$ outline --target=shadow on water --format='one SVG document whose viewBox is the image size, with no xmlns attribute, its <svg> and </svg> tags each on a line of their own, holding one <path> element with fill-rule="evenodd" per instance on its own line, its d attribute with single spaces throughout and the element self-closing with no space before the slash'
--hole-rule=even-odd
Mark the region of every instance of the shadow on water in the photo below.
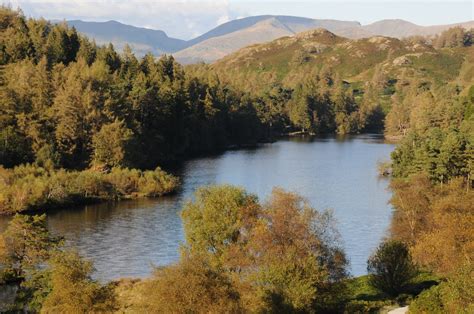
<svg viewBox="0 0 474 314">
<path fill-rule="evenodd" d="M 391 207 L 387 204 L 391 194 L 387 189 L 388 181 L 379 179 L 377 171 L 377 160 L 388 159 L 394 145 L 386 144 L 380 135 L 367 134 L 347 137 L 288 137 L 274 143 L 263 144 L 258 147 L 230 150 L 220 154 L 192 159 L 174 167 L 173 172 L 181 176 L 182 186 L 176 195 L 155 199 L 142 199 L 105 203 L 49 212 L 48 223 L 51 231 L 65 236 L 68 244 L 76 247 L 84 256 L 93 260 L 96 268 L 95 278 L 107 280 L 123 277 L 141 277 L 149 275 L 152 269 L 151 265 L 166 265 L 179 259 L 179 246 L 184 240 L 182 225 L 179 214 L 183 204 L 199 186 L 211 184 L 231 184 L 241 186 L 265 201 L 274 186 L 298 192 L 309 200 L 314 207 L 319 209 L 333 208 L 344 246 L 351 263 L 352 274 L 357 275 L 365 274 L 367 258 L 383 236 L 391 219 Z M 8 218 L 2 217 L 0 221 L 0 230 L 7 222 Z"/>
</svg>

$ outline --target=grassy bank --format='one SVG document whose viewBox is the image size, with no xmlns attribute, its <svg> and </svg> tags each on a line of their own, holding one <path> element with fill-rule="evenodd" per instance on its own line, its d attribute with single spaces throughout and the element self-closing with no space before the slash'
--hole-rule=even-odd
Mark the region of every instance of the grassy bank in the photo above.
<svg viewBox="0 0 474 314">
<path fill-rule="evenodd" d="M 421 292 L 431 287 L 439 284 L 440 279 L 437 277 L 425 272 L 421 272 L 405 287 L 404 292 L 396 297 L 394 297 L 387 295 L 373 287 L 370 283 L 370 275 L 361 276 L 349 279 L 346 283 L 348 297 L 348 301 L 345 308 L 348 313 L 378 313 L 393 308 L 410 304 Z"/>
<path fill-rule="evenodd" d="M 101 172 L 90 170 L 79 171 L 55 170 L 47 169 L 30 165 L 23 165 L 10 169 L 0 168 L 0 214 L 9 214 L 27 211 L 46 210 L 60 208 L 85 203 L 141 197 L 156 197 L 174 192 L 179 185 L 179 179 L 158 168 L 152 171 L 145 171 L 123 168 L 114 168 L 109 172 Z"/>
</svg>

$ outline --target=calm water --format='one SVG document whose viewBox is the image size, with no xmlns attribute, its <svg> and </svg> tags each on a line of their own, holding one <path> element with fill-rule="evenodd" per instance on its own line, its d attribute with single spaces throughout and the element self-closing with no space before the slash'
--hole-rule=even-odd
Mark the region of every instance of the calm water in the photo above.
<svg viewBox="0 0 474 314">
<path fill-rule="evenodd" d="M 283 140 L 251 150 L 230 151 L 218 156 L 197 159 L 186 162 L 179 171 L 183 184 L 181 191 L 175 196 L 152 200 L 140 200 L 90 206 L 72 210 L 65 210 L 49 214 L 48 222 L 52 231 L 61 234 L 85 256 L 93 260 L 96 268 L 96 278 L 107 280 L 123 277 L 143 277 L 149 275 L 153 265 L 164 265 L 177 260 L 179 256 L 179 246 L 184 240 L 181 222 L 179 215 L 182 203 L 191 196 L 194 190 L 201 185 L 217 183 L 228 183 L 242 186 L 262 199 L 266 198 L 275 185 L 299 193 L 309 199 L 312 205 L 319 209 L 330 208 L 334 209 L 345 250 L 351 262 L 351 274 L 356 275 L 366 274 L 366 260 L 385 233 L 391 217 L 391 207 L 387 204 L 391 194 L 387 189 L 388 181 L 377 176 L 377 161 L 388 159 L 393 147 L 374 135 L 363 135 L 344 139 L 329 138 L 323 139 L 299 139 Z"/>
</svg>

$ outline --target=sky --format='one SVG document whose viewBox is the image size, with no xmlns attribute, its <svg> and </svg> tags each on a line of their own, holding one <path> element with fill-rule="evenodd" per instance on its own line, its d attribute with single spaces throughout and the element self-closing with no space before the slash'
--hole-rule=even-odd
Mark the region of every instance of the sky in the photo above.
<svg viewBox="0 0 474 314">
<path fill-rule="evenodd" d="M 446 24 L 474 20 L 474 0 L 419 0 L 415 1 L 401 0 L 253 0 L 75 0 L 0 0 L 3 4 L 10 5 L 14 8 L 20 7 L 27 16 L 36 17 L 42 17 L 53 20 L 64 20 L 79 19 L 89 21 L 101 21 L 116 20 L 123 23 L 136 26 L 162 30 L 172 37 L 184 39 L 191 39 L 227 21 L 248 16 L 269 14 L 274 15 L 289 15 L 321 19 L 333 19 L 355 21 L 367 24 L 383 19 L 402 19 L 422 25 Z"/>
</svg>

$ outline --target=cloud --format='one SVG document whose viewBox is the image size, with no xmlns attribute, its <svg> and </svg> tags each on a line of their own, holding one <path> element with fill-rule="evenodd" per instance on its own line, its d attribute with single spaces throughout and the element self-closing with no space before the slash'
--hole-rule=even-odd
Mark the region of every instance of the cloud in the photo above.
<svg viewBox="0 0 474 314">
<path fill-rule="evenodd" d="M 100 21 L 114 20 L 133 25 L 164 30 L 170 36 L 186 39 L 203 33 L 220 23 L 231 19 L 237 16 L 230 7 L 229 0 L 105 0 L 80 0 L 76 1 L 64 0 L 6 0 L 1 3 L 8 4 L 15 8 L 20 7 L 27 16 L 42 17 L 49 19 L 76 19 Z"/>
</svg>

